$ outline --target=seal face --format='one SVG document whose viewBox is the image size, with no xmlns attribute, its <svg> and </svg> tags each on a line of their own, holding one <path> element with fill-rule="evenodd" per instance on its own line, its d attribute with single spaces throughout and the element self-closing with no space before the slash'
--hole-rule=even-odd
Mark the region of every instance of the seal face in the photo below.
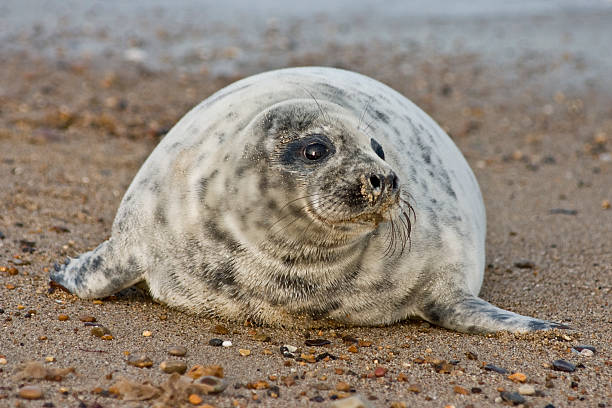
<svg viewBox="0 0 612 408">
<path fill-rule="evenodd" d="M 93 250 L 56 267 L 50 278 L 82 298 L 104 297 L 144 280 L 153 298 L 191 312 L 281 326 L 341 324 L 358 325 L 388 324 L 415 316 L 448 328 L 466 332 L 525 331 L 563 326 L 504 311 L 478 298 L 484 267 L 485 213 L 479 187 L 465 159 L 447 135 L 426 114 L 400 94 L 368 77 L 342 70 L 312 67 L 273 71 L 241 80 L 217 92 L 188 113 L 164 138 L 143 165 L 124 196 L 113 225 L 112 237 Z"/>
</svg>

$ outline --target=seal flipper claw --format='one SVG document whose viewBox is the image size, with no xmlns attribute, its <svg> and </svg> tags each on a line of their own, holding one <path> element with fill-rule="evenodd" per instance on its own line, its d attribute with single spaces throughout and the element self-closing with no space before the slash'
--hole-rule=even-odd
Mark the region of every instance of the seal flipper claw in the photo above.
<svg viewBox="0 0 612 408">
<path fill-rule="evenodd" d="M 73 259 L 68 258 L 62 266 L 54 266 L 55 271 L 51 273 L 50 280 L 82 298 L 102 298 L 113 294 L 142 280 L 142 272 L 135 258 L 113 247 L 112 238 L 101 244 L 93 250 L 83 254 Z"/>
<path fill-rule="evenodd" d="M 565 329 L 570 328 L 563 324 L 545 321 L 525 316 L 499 308 L 473 295 L 465 294 L 454 297 L 453 303 L 445 304 L 440 301 L 433 301 L 422 307 L 420 317 L 432 323 L 453 330 L 469 333 L 484 333 L 501 331 L 522 332 L 537 331 L 535 330 Z"/>
</svg>

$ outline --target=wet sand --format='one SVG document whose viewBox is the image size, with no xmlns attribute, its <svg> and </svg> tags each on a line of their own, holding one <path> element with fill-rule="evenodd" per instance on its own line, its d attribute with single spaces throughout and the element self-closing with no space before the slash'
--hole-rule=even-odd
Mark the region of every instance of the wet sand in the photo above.
<svg viewBox="0 0 612 408">
<path fill-rule="evenodd" d="M 21 49 L 2 48 L 3 68 L 0 72 L 0 310 L 0 406 L 79 406 L 94 407 L 153 406 L 159 398 L 128 403 L 113 387 L 121 377 L 158 386 L 170 377 L 157 367 L 163 360 L 182 360 L 188 365 L 222 365 L 227 388 L 218 395 L 204 396 L 202 402 L 217 406 L 330 406 L 336 397 L 357 394 L 370 406 L 497 406 L 502 391 L 516 392 L 522 384 L 532 385 L 537 394 L 524 397 L 529 407 L 600 407 L 612 405 L 612 315 L 610 307 L 612 280 L 612 94 L 601 72 L 611 72 L 607 62 L 591 58 L 596 49 L 582 55 L 563 42 L 548 52 L 513 52 L 499 60 L 486 50 L 436 48 L 425 40 L 408 45 L 369 36 L 341 43 L 330 40 L 313 47 L 287 42 L 289 29 L 281 24 L 277 30 L 266 28 L 257 41 L 221 45 L 191 65 L 149 66 L 127 47 L 110 56 L 45 55 L 27 37 Z M 152 301 L 142 292 L 133 288 L 101 302 L 85 301 L 48 287 L 48 270 L 53 263 L 92 248 L 108 237 L 117 205 L 138 168 L 166 131 L 189 109 L 217 89 L 241 77 L 264 69 L 298 65 L 328 65 L 359 71 L 389 84 L 419 105 L 446 129 L 470 162 L 481 185 L 487 209 L 487 268 L 481 296 L 496 305 L 527 315 L 564 322 L 574 329 L 525 335 L 464 335 L 412 321 L 387 327 L 316 330 L 284 330 L 226 323 L 180 313 Z M 59 381 L 16 379 L 23 362 L 37 361 L 47 368 L 75 367 Z M 88 315 L 110 330 L 113 339 L 104 340 L 91 334 L 92 327 L 79 319 Z M 38 385 L 45 394 L 33 402 L 16 396 L 24 384 Z M 141 352 L 153 361 L 151 369 L 127 365 L 127 359 Z M 305 362 L 281 356 L 281 345 L 298 346 Z M 551 369 L 553 360 L 564 359 L 578 366 L 572 374 Z M 185 357 L 171 357 L 166 351 L 176 344 L 188 349 Z M 326 338 L 332 343 L 321 347 L 305 346 L 305 339 Z M 590 345 L 597 351 L 590 356 L 571 351 L 577 345 Z M 212 338 L 232 341 L 231 348 L 209 346 Z M 483 369 L 486 363 L 508 370 L 507 375 Z M 525 384 L 511 380 L 509 374 L 525 373 Z M 332 356 L 314 363 L 307 360 L 326 352 Z M 238 349 L 250 349 L 250 355 L 242 356 Z"/>
</svg>

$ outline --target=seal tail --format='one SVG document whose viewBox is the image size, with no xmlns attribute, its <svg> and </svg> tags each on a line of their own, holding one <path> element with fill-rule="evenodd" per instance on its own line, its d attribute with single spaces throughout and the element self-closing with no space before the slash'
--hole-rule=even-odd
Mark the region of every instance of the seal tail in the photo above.
<svg viewBox="0 0 612 408">
<path fill-rule="evenodd" d="M 560 329 L 567 329 L 571 327 L 561 324 L 537 319 L 511 312 L 497 307 L 475 296 L 468 294 L 456 297 L 458 300 L 448 304 L 441 304 L 434 302 L 425 305 L 422 309 L 420 314 L 423 319 L 434 324 L 453 330 L 468 333 L 486 333 L 506 330 L 513 332 L 527 332 L 539 330 Z"/>
<path fill-rule="evenodd" d="M 106 297 L 135 284 L 142 280 L 142 272 L 134 256 L 119 256 L 114 247 L 113 238 L 110 238 L 91 251 L 82 254 L 75 258 L 67 258 L 63 265 L 55 264 L 50 276 L 52 281 L 80 297 L 88 299 Z"/>
</svg>

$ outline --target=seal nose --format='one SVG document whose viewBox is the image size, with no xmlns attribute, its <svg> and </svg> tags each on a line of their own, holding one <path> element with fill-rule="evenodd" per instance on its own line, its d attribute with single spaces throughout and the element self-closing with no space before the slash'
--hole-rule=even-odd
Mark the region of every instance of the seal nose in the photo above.
<svg viewBox="0 0 612 408">
<path fill-rule="evenodd" d="M 383 174 L 371 174 L 368 179 L 369 185 L 373 195 L 377 197 L 385 191 L 389 194 L 393 194 L 396 193 L 399 187 L 399 181 L 397 176 L 392 170 L 386 176 Z"/>
</svg>

